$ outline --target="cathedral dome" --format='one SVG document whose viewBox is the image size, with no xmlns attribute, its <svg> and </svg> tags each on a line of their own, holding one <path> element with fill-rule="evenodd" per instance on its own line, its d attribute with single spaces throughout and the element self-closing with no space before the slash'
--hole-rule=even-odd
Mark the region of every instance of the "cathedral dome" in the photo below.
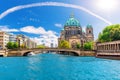
<svg viewBox="0 0 120 80">
<path fill-rule="evenodd" d="M 77 19 L 76 20 L 72 14 L 71 16 L 66 22 L 64 26 L 67 27 L 80 27 L 80 23 Z"/>
</svg>

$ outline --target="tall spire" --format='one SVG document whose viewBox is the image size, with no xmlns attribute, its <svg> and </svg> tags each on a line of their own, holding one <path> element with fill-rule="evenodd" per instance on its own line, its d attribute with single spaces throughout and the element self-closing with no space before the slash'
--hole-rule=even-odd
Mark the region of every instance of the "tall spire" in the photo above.
<svg viewBox="0 0 120 80">
<path fill-rule="evenodd" d="M 72 12 L 70 16 L 70 18 L 74 18 L 74 13 Z"/>
</svg>

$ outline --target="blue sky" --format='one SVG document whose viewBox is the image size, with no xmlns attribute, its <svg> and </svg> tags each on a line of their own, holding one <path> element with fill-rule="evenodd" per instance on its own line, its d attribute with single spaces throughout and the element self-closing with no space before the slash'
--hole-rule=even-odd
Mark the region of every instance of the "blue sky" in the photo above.
<svg viewBox="0 0 120 80">
<path fill-rule="evenodd" d="M 63 27 L 66 21 L 69 17 L 71 13 L 74 13 L 76 19 L 77 18 L 79 20 L 82 27 L 85 28 L 87 24 L 91 24 L 93 26 L 95 39 L 96 40 L 98 36 L 99 32 L 101 32 L 105 26 L 109 25 L 108 23 L 92 15 L 88 12 L 86 12 L 82 10 L 68 7 L 58 6 L 37 6 L 35 7 L 24 8 L 19 10 L 10 9 L 14 11 L 10 13 L 9 13 L 1 18 L 0 19 L 0 28 L 1 30 L 16 34 L 24 34 L 35 40 L 37 40 L 39 41 L 41 37 L 50 37 L 50 39 L 56 38 L 60 35 L 60 31 Z M 76 5 L 86 9 L 95 14 L 103 18 L 107 21 L 112 23 L 113 24 L 119 24 L 120 22 L 120 7 L 119 9 L 120 1 L 118 0 L 23 0 L 0 0 L 0 16 L 2 16 L 1 14 L 7 10 L 11 8 L 16 6 L 20 6 L 30 4 L 45 2 L 55 2 L 69 4 Z M 104 6 L 103 4 L 104 2 Z M 106 6 L 107 5 L 109 6 Z"/>
</svg>

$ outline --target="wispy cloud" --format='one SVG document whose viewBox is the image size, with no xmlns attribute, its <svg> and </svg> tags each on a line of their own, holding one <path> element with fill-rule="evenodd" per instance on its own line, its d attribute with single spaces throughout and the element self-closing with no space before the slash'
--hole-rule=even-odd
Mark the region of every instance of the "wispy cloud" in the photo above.
<svg viewBox="0 0 120 80">
<path fill-rule="evenodd" d="M 24 5 L 16 6 L 9 9 L 0 14 L 0 19 L 1 19 L 8 15 L 9 14 L 22 9 L 27 8 L 35 7 L 42 6 L 57 6 L 66 7 L 78 9 L 88 13 L 93 16 L 101 20 L 110 25 L 111 24 L 113 24 L 111 22 L 102 17 L 87 9 L 81 6 L 70 4 L 63 3 L 57 2 L 42 2 L 40 3 L 36 3 Z"/>
<path fill-rule="evenodd" d="M 6 25 L 2 26 L 0 26 L 0 30 L 2 31 L 9 32 L 19 32 L 19 30 L 14 28 L 10 28 Z"/>
<path fill-rule="evenodd" d="M 63 27 L 62 24 L 58 23 L 55 23 L 57 24 L 53 24 L 57 27 L 62 28 Z"/>
</svg>

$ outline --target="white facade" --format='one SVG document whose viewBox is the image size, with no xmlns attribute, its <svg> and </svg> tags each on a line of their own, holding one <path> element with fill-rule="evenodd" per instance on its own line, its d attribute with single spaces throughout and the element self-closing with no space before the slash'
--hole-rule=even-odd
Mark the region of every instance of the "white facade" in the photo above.
<svg viewBox="0 0 120 80">
<path fill-rule="evenodd" d="M 48 39 L 44 38 L 41 38 L 40 41 L 40 45 L 44 45 L 44 46 L 52 48 L 56 48 L 58 46 L 58 42 L 57 37 L 55 40 L 54 38 L 52 39 L 46 38 Z"/>
<path fill-rule="evenodd" d="M 9 41 L 12 42 L 16 42 L 17 41 L 16 38 L 17 38 L 16 35 L 12 34 L 10 34 L 9 37 Z"/>
<path fill-rule="evenodd" d="M 36 48 L 36 46 L 37 46 L 35 42 L 28 38 L 27 36 L 23 35 L 19 34 L 21 35 L 17 35 L 17 41 L 19 45 L 20 46 L 25 45 L 23 46 L 30 49 L 31 48 Z"/>
</svg>

